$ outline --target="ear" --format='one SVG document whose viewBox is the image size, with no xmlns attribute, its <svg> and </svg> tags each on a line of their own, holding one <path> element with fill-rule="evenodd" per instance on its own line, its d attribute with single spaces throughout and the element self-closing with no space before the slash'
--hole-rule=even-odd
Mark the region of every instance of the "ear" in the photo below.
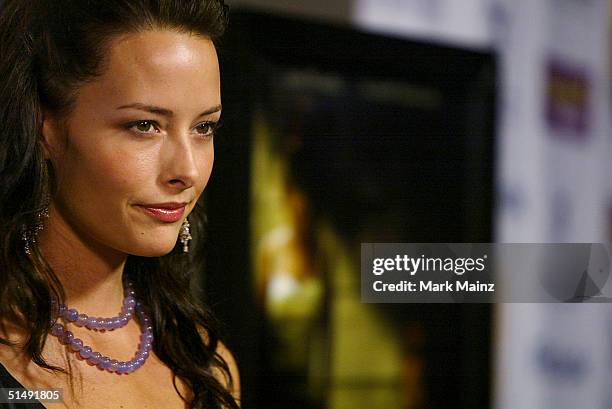
<svg viewBox="0 0 612 409">
<path fill-rule="evenodd" d="M 42 125 L 41 129 L 43 150 L 44 150 L 44 158 L 48 160 L 52 158 L 60 145 L 60 138 L 61 132 L 58 120 L 52 115 L 49 112 L 45 111 L 43 113 Z"/>
</svg>

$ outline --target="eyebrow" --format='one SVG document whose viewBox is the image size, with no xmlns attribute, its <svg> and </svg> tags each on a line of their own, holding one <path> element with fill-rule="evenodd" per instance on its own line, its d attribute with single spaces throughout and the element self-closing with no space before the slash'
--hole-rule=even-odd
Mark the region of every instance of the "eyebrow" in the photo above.
<svg viewBox="0 0 612 409">
<path fill-rule="evenodd" d="M 117 107 L 117 110 L 126 109 L 136 109 L 141 110 L 168 117 L 172 117 L 175 113 L 173 111 L 168 109 L 156 106 L 139 103 L 131 103 L 133 104 L 124 105 Z M 222 105 L 216 105 L 206 110 L 198 115 L 199 117 L 211 114 L 222 110 Z"/>
</svg>

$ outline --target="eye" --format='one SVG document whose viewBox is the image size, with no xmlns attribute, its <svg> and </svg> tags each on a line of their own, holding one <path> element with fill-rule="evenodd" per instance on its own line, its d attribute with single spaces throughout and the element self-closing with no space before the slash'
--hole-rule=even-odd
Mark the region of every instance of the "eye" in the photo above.
<svg viewBox="0 0 612 409">
<path fill-rule="evenodd" d="M 129 129 L 133 129 L 138 133 L 151 133 L 151 132 L 156 130 L 155 126 L 156 122 L 155 121 L 147 120 L 141 120 L 139 121 L 133 122 L 127 125 L 128 130 Z"/>
<path fill-rule="evenodd" d="M 196 130 L 199 135 L 206 137 L 212 137 L 219 128 L 221 125 L 220 121 L 207 121 L 201 123 L 196 126 Z"/>
</svg>

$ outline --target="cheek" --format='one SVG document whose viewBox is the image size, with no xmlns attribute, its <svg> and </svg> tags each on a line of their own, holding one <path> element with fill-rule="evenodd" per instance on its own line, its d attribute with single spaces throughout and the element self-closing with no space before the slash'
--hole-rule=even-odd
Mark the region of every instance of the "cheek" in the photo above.
<svg viewBox="0 0 612 409">
<path fill-rule="evenodd" d="M 211 142 L 210 146 L 208 146 L 201 156 L 203 158 L 199 161 L 200 165 L 199 173 L 201 176 L 199 183 L 198 190 L 201 192 L 206 186 L 209 180 L 212 173 L 213 166 L 214 160 L 214 146 L 212 142 Z"/>
<path fill-rule="evenodd" d="M 90 201 L 90 205 L 107 205 L 111 202 L 121 202 L 129 199 L 136 192 L 144 186 L 146 176 L 152 174 L 152 157 L 135 155 L 133 151 L 127 152 L 121 149 L 105 149 L 98 146 L 75 147 L 66 155 L 70 158 L 70 163 L 66 163 L 64 179 L 64 183 L 73 197 L 79 197 Z"/>
</svg>

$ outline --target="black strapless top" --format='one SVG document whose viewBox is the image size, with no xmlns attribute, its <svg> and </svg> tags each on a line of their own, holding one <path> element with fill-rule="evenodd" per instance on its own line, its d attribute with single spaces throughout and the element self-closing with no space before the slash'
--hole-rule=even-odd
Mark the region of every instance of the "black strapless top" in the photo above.
<svg viewBox="0 0 612 409">
<path fill-rule="evenodd" d="M 0 388 L 21 388 L 25 389 L 25 387 L 18 382 L 6 369 L 1 363 L 0 365 Z M 35 403 L 0 403 L 0 409 L 46 409 L 39 401 Z"/>
</svg>

